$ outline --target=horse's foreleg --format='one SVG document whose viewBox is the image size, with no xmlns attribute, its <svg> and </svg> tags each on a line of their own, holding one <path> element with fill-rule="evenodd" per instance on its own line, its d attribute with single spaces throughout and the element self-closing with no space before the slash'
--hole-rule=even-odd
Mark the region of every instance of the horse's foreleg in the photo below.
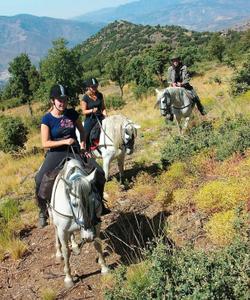
<svg viewBox="0 0 250 300">
<path fill-rule="evenodd" d="M 102 248 L 102 242 L 99 236 L 100 236 L 100 225 L 97 225 L 96 228 L 96 235 L 97 235 L 94 241 L 94 246 L 96 250 L 98 253 L 98 263 L 100 264 L 101 268 L 101 273 L 103 274 L 107 274 L 109 271 L 109 269 L 106 264 L 105 259 L 103 255 Z"/>
<path fill-rule="evenodd" d="M 185 121 L 183 128 L 183 132 L 184 131 L 187 129 L 190 118 L 191 117 L 187 117 L 186 116 Z"/>
<path fill-rule="evenodd" d="M 177 123 L 179 134 L 182 135 L 182 131 L 181 120 L 179 117 L 175 116 L 175 118 Z"/>
<path fill-rule="evenodd" d="M 80 249 L 78 245 L 75 240 L 75 236 L 74 233 L 71 233 L 70 237 L 72 250 L 75 255 L 79 255 L 80 253 Z"/>
<path fill-rule="evenodd" d="M 60 239 L 59 241 L 57 228 L 55 225 L 55 239 L 56 245 L 55 243 L 56 247 L 56 262 L 59 262 L 57 263 L 61 262 L 62 258 L 63 259 L 62 255 L 61 246 Z"/>
<path fill-rule="evenodd" d="M 64 281 L 66 289 L 67 288 L 69 288 L 73 286 L 73 281 L 72 279 L 70 265 L 69 266 L 70 251 L 68 243 L 69 241 L 69 233 L 64 231 L 59 231 L 58 229 L 58 235 L 61 245 L 62 252 L 64 260 L 64 269 L 65 277 Z"/>
<path fill-rule="evenodd" d="M 121 154 L 117 159 L 119 172 L 120 178 L 120 182 L 121 184 L 123 182 L 124 170 L 125 153 L 121 153 Z"/>
<path fill-rule="evenodd" d="M 105 157 L 104 159 L 103 157 L 103 168 L 105 175 L 106 182 L 107 180 L 108 182 L 109 174 L 110 159 L 109 157 Z"/>
</svg>

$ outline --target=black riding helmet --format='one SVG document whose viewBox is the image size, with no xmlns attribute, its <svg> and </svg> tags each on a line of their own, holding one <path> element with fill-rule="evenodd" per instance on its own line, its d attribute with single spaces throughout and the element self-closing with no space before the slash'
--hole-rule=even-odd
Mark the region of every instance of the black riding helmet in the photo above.
<svg viewBox="0 0 250 300">
<path fill-rule="evenodd" d="M 86 88 L 93 86 L 98 86 L 99 84 L 98 80 L 97 79 L 93 77 L 94 78 L 90 78 L 84 81 L 83 86 Z"/>
<path fill-rule="evenodd" d="M 60 99 L 64 99 L 66 100 L 68 96 L 68 92 L 67 88 L 60 84 L 57 84 L 53 86 L 52 87 L 50 91 L 50 99 L 56 99 L 54 98 Z"/>
</svg>

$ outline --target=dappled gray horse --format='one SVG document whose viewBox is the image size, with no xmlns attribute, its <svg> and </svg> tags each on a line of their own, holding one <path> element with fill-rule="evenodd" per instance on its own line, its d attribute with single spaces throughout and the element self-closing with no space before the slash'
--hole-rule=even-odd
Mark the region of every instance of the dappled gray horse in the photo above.
<svg viewBox="0 0 250 300">
<path fill-rule="evenodd" d="M 161 114 L 163 116 L 165 116 L 171 112 L 172 112 L 177 123 L 180 135 L 187 128 L 190 117 L 195 104 L 193 100 L 192 101 L 193 96 L 191 92 L 190 92 L 184 88 L 178 87 L 169 87 L 161 91 L 156 89 L 157 96 L 157 100 L 156 105 L 159 105 Z M 181 120 L 183 117 L 185 120 L 184 124 L 182 127 Z"/>
<path fill-rule="evenodd" d="M 78 230 L 81 234 L 81 238 L 86 242 L 94 241 L 94 245 L 99 255 L 99 259 L 98 261 L 101 267 L 101 272 L 104 274 L 108 272 L 108 267 L 106 266 L 102 251 L 100 236 L 100 223 L 97 219 L 101 216 L 102 206 L 95 196 L 91 184 L 95 176 L 95 170 L 89 175 L 86 174 L 80 161 L 75 159 L 71 159 L 66 162 L 63 169 L 61 170 L 56 178 L 53 188 L 50 206 L 50 214 L 52 218 L 52 221 L 55 226 L 56 240 L 56 259 L 59 260 L 64 259 L 64 267 L 65 277 L 64 281 L 67 288 L 71 287 L 73 284 L 69 262 L 70 255 L 69 242 L 71 241 L 72 247 L 72 251 L 78 254 L 81 252 L 78 246 L 74 239 L 74 232 Z M 85 260 L 89 260 L 87 256 Z"/>
</svg>

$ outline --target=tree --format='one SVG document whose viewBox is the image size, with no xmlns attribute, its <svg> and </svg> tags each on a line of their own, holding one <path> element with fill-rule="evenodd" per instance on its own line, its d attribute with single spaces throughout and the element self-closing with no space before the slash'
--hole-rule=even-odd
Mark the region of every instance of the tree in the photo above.
<svg viewBox="0 0 250 300">
<path fill-rule="evenodd" d="M 150 88 L 156 85 L 154 78 L 154 75 L 150 66 L 149 62 L 145 56 L 139 55 L 134 57 L 129 61 L 128 68 L 129 80 L 133 81 L 137 84 L 133 91 L 136 97 L 141 97 L 142 95 L 147 93 Z"/>
<path fill-rule="evenodd" d="M 69 100 L 72 105 L 76 105 L 76 101 L 77 95 L 81 90 L 83 78 L 83 66 L 79 63 L 80 59 L 80 54 L 78 51 L 67 49 L 67 41 L 63 39 L 59 39 L 53 42 L 53 48 L 50 49 L 46 58 L 43 59 L 40 64 L 42 82 L 41 86 L 39 90 L 39 95 L 43 100 L 47 100 L 51 86 L 57 83 L 62 84 L 68 88 L 69 94 Z"/>
<path fill-rule="evenodd" d="M 226 46 L 225 47 L 225 42 L 223 37 L 216 33 L 217 34 L 214 34 L 209 43 L 209 46 L 208 46 L 210 54 L 215 57 L 221 62 L 222 62 L 223 57 Z"/>
<path fill-rule="evenodd" d="M 21 119 L 15 117 L 3 116 L 2 115 L 0 122 L 0 150 L 7 153 L 8 152 L 17 151 L 22 148 L 23 148 L 25 143 L 27 139 L 28 130 L 21 120 Z"/>
<path fill-rule="evenodd" d="M 27 54 L 23 53 L 18 56 L 11 62 L 10 62 L 8 70 L 11 76 L 8 87 L 9 95 L 12 97 L 17 97 L 21 98 L 23 103 L 28 103 L 29 109 L 31 116 L 33 115 L 32 110 L 31 101 L 34 94 L 39 85 L 39 75 L 36 69 L 32 64 Z"/>
<path fill-rule="evenodd" d="M 231 88 L 233 95 L 235 95 L 246 92 L 249 90 L 250 90 L 250 64 L 249 59 L 245 59 L 247 60 L 243 63 L 241 70 L 240 68 L 235 74 L 232 79 L 232 88 Z"/>
<path fill-rule="evenodd" d="M 110 79 L 118 84 L 119 87 L 121 92 L 121 97 L 123 97 L 123 88 L 127 81 L 127 66 L 128 60 L 126 56 L 125 55 L 124 51 L 118 51 L 116 52 L 115 52 L 114 56 L 110 57 L 110 59 L 107 65 L 106 66 L 106 71 Z"/>
<path fill-rule="evenodd" d="M 163 85 L 164 81 L 163 78 L 166 67 L 169 61 L 169 56 L 171 48 L 167 45 L 163 43 L 159 43 L 161 44 L 158 44 L 154 47 L 150 49 L 145 57 L 145 61 L 152 74 L 156 75 L 161 85 Z"/>
</svg>

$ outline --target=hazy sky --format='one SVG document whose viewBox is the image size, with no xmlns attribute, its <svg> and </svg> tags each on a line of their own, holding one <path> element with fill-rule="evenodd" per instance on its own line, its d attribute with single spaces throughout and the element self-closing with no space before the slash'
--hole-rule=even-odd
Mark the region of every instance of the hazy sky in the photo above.
<svg viewBox="0 0 250 300">
<path fill-rule="evenodd" d="M 107 7 L 118 6 L 130 2 L 137 0 L 0 0 L 0 16 L 11 16 L 24 13 L 31 14 L 38 16 L 46 16 L 58 18 L 69 18 L 81 15 L 87 12 Z"/>
</svg>

